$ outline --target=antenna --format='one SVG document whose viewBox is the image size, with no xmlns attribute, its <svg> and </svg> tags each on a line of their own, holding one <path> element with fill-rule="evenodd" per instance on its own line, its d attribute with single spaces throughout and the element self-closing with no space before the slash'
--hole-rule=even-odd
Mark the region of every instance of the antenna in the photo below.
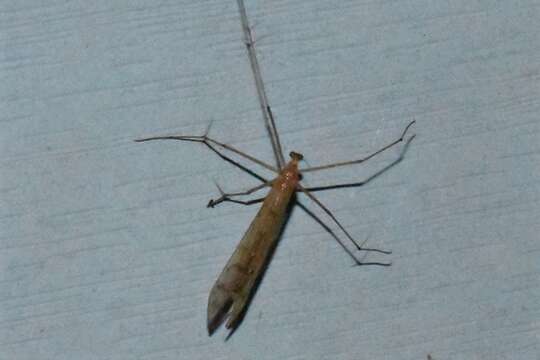
<svg viewBox="0 0 540 360">
<path fill-rule="evenodd" d="M 258 95 L 260 105 L 266 128 L 269 134 L 278 169 L 281 170 L 284 166 L 285 162 L 282 149 L 279 138 L 274 119 L 267 97 L 262 78 L 259 64 L 257 59 L 252 35 L 249 24 L 245 7 L 243 0 L 237 0 L 239 9 L 242 27 L 244 34 L 244 42 L 247 49 Z"/>
</svg>

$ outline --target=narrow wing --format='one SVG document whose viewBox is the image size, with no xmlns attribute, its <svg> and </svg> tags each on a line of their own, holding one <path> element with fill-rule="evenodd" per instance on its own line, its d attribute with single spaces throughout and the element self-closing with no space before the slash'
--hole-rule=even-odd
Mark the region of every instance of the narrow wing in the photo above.
<svg viewBox="0 0 540 360">
<path fill-rule="evenodd" d="M 271 191 L 232 255 L 210 292 L 208 303 L 208 316 L 207 325 L 210 336 L 228 315 L 227 329 L 235 329 L 242 317 L 253 294 L 254 289 L 275 246 L 285 218 L 290 196 L 281 197 L 279 202 Z"/>
</svg>

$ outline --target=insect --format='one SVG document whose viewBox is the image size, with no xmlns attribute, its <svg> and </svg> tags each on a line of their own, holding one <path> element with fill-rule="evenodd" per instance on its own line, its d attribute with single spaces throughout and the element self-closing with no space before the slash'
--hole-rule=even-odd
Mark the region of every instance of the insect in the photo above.
<svg viewBox="0 0 540 360">
<path fill-rule="evenodd" d="M 232 146 L 208 137 L 209 127 L 204 135 L 157 136 L 134 140 L 140 142 L 156 140 L 176 140 L 202 143 L 223 159 L 242 169 L 260 180 L 261 184 L 244 191 L 225 193 L 218 187 L 221 197 L 209 201 L 208 207 L 213 207 L 226 201 L 249 205 L 262 202 L 260 209 L 210 291 L 207 312 L 207 328 L 210 336 L 227 317 L 226 328 L 231 329 L 229 337 L 241 321 L 277 242 L 289 209 L 297 192 L 303 193 L 327 214 L 330 218 L 341 230 L 357 250 L 374 251 L 386 254 L 391 252 L 361 247 L 326 206 L 322 204 L 312 192 L 326 189 L 360 185 L 364 183 L 351 183 L 320 187 L 304 187 L 301 183 L 302 173 L 312 172 L 361 163 L 366 161 L 403 141 L 408 130 L 415 121 L 410 122 L 403 131 L 400 137 L 385 146 L 363 158 L 300 169 L 299 164 L 303 159 L 303 155 L 294 151 L 290 152 L 290 160 L 286 163 L 274 118 L 265 91 L 243 0 L 237 0 L 245 43 L 250 61 L 261 108 L 277 164 L 271 165 L 252 156 Z M 225 153 L 231 153 L 250 161 L 271 171 L 277 175 L 273 180 L 268 180 L 243 166 Z M 377 265 L 388 266 L 390 263 L 368 262 L 361 262 L 328 227 L 323 224 L 357 265 Z M 238 200 L 237 197 L 251 194 L 266 187 L 271 189 L 264 198 L 247 201 Z M 407 141 L 413 140 L 414 134 Z"/>
</svg>

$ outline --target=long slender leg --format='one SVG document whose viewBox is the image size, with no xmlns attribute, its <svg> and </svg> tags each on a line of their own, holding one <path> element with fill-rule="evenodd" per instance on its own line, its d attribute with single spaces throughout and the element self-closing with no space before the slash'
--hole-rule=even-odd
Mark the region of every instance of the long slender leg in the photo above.
<svg viewBox="0 0 540 360">
<path fill-rule="evenodd" d="M 217 205 L 223 202 L 224 201 L 232 201 L 231 197 L 239 196 L 248 195 L 265 187 L 271 185 L 268 183 L 263 183 L 247 190 L 239 192 L 231 193 L 226 193 L 220 188 L 218 184 L 216 184 L 220 192 L 221 196 L 215 200 L 213 199 L 210 200 L 207 206 L 212 208 Z M 245 203 L 245 202 L 238 200 L 234 200 L 233 202 Z M 249 205 L 252 203 L 248 204 Z"/>
<path fill-rule="evenodd" d="M 385 254 L 390 254 L 390 251 L 385 251 L 377 249 L 365 248 L 359 245 L 332 213 L 329 209 L 322 204 L 316 197 L 303 187 L 298 184 L 297 186 L 299 190 L 305 194 L 323 210 L 338 226 L 343 232 L 346 236 L 355 246 L 357 250 L 361 250 L 379 252 Z M 354 257 L 357 265 L 373 265 L 390 266 L 390 263 L 367 263 L 361 262 Z M 343 246 L 345 245 L 339 243 Z"/>
<path fill-rule="evenodd" d="M 248 206 L 251 205 L 253 205 L 261 202 L 264 201 L 265 197 L 260 197 L 262 198 L 257 198 L 245 201 L 241 200 L 234 199 L 228 198 L 226 198 L 222 201 L 225 202 L 230 202 Z"/>
<path fill-rule="evenodd" d="M 264 119 L 266 128 L 269 134 L 278 169 L 283 168 L 285 162 L 280 142 L 278 133 L 276 128 L 275 121 L 270 108 L 262 78 L 260 67 L 257 59 L 252 35 L 249 24 L 245 7 L 243 0 L 237 0 L 244 37 L 245 45 L 247 49 L 252 71 L 254 78 L 259 100 L 259 102 Z"/>
<path fill-rule="evenodd" d="M 277 173 L 278 171 L 276 168 L 254 157 L 231 146 L 220 142 L 211 138 L 206 135 L 198 136 L 191 136 L 160 136 L 144 138 L 140 139 L 136 139 L 135 142 L 141 142 L 157 140 L 175 140 L 196 142 L 203 143 L 223 158 L 225 157 L 216 149 L 212 147 L 212 144 L 232 152 L 261 166 L 267 169 Z"/>
<path fill-rule="evenodd" d="M 268 180 L 258 174 L 252 170 L 237 162 L 224 154 L 208 143 L 205 143 L 206 146 L 224 160 L 230 163 L 239 168 L 245 172 L 261 181 L 264 185 L 268 184 Z M 227 198 L 222 201 L 236 202 L 241 204 L 250 205 L 255 203 L 260 202 L 261 199 L 257 199 L 248 201 L 241 201 Z M 150 138 L 145 139 L 135 140 L 136 141 L 146 141 L 152 139 Z M 206 206 L 210 206 L 210 202 L 209 204 Z"/>
<path fill-rule="evenodd" d="M 312 211 L 299 201 L 297 200 L 296 204 L 325 229 L 344 250 L 354 261 L 356 265 L 368 265 L 387 266 L 391 265 L 389 263 L 369 262 L 363 262 L 359 260 L 343 242 L 339 236 L 325 223 L 314 213 Z M 362 251 L 375 251 L 381 252 L 380 250 L 376 249 L 361 248 Z M 386 254 L 388 252 L 382 252 Z"/>
<path fill-rule="evenodd" d="M 341 239 L 335 234 L 335 232 L 307 207 L 299 201 L 297 199 L 296 204 L 302 209 L 311 217 L 325 229 L 353 260 L 354 260 L 355 264 L 357 264 L 362 263 L 345 245 Z"/>
<path fill-rule="evenodd" d="M 305 187 L 305 189 L 311 192 L 314 192 L 328 190 L 344 188 L 353 187 L 359 187 L 365 185 L 367 181 L 363 181 L 359 182 L 344 183 L 329 185 L 321 186 Z"/>
<path fill-rule="evenodd" d="M 311 167 L 304 169 L 299 170 L 304 173 L 307 172 L 311 172 L 333 168 L 347 165 L 358 164 L 368 160 L 390 148 L 403 141 L 406 134 L 408 130 L 415 122 L 414 120 L 408 124 L 399 138 L 395 140 L 389 144 L 376 151 L 365 157 L 360 159 L 348 161 L 334 163 L 321 166 Z M 415 136 L 414 134 L 411 139 Z"/>
<path fill-rule="evenodd" d="M 412 136 L 407 140 L 399 157 L 387 165 L 364 180 L 357 182 L 343 183 L 321 186 L 305 187 L 305 189 L 311 192 L 322 191 L 327 190 L 344 188 L 353 187 L 359 187 L 364 185 L 368 183 L 376 178 L 403 160 L 405 152 L 407 151 L 408 147 L 414 136 Z"/>
</svg>

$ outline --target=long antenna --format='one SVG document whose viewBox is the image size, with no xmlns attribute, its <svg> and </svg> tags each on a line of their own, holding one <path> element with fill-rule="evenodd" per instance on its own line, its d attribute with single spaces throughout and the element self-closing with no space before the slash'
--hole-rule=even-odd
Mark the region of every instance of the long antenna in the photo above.
<svg viewBox="0 0 540 360">
<path fill-rule="evenodd" d="M 270 137 L 278 169 L 282 169 L 285 163 L 283 153 L 275 123 L 268 101 L 262 78 L 259 64 L 256 55 L 253 38 L 251 32 L 245 7 L 243 0 L 237 0 L 244 37 L 244 42 L 247 49 L 254 78 L 262 113 L 265 121 L 265 125 Z"/>
</svg>

